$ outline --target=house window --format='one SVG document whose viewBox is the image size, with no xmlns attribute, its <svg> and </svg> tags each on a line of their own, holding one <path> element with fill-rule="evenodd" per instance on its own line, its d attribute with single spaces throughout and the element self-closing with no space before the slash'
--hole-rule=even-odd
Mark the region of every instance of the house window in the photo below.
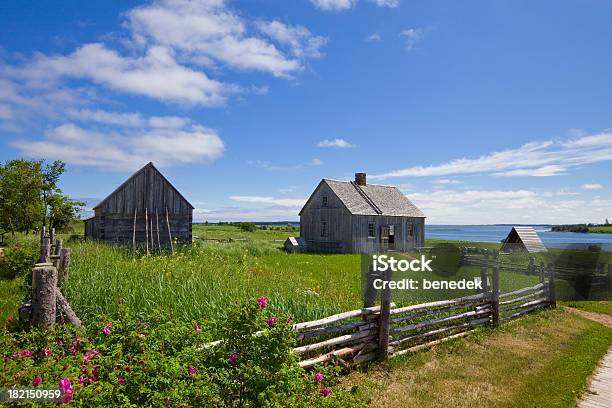
<svg viewBox="0 0 612 408">
<path fill-rule="evenodd" d="M 407 223 L 407 236 L 409 237 L 413 237 L 414 235 L 413 224 L 409 223 L 408 225 Z"/>
<path fill-rule="evenodd" d="M 321 224 L 321 237 L 328 237 L 328 232 L 327 223 L 326 221 L 322 221 Z"/>
<path fill-rule="evenodd" d="M 322 205 L 323 207 L 327 207 L 328 205 L 328 198 L 327 196 L 323 196 L 322 199 Z"/>
<path fill-rule="evenodd" d="M 368 223 L 368 237 L 373 238 L 375 237 L 375 224 L 373 223 Z"/>
</svg>

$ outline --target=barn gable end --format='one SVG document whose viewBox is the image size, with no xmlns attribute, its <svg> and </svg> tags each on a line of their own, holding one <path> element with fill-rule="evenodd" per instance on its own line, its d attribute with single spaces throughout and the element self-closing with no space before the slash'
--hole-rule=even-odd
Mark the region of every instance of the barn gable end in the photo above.
<svg viewBox="0 0 612 408">
<path fill-rule="evenodd" d="M 94 208 L 94 216 L 85 222 L 86 236 L 103 241 L 117 243 L 131 243 L 135 240 L 138 246 L 170 246 L 171 239 L 183 242 L 191 242 L 192 234 L 192 221 L 193 207 L 184 197 L 159 171 L 152 163 L 148 163 L 130 177 Z"/>
</svg>

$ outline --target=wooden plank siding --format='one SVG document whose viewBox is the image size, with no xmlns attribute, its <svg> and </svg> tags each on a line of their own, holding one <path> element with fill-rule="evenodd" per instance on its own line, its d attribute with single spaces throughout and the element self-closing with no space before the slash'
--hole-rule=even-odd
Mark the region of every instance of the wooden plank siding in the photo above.
<svg viewBox="0 0 612 408">
<path fill-rule="evenodd" d="M 170 246 L 170 241 L 166 219 L 167 212 L 172 237 L 182 243 L 191 243 L 192 236 L 193 207 L 151 163 L 138 171 L 94 208 L 94 217 L 86 221 L 85 233 L 87 237 L 103 240 L 107 242 L 131 244 L 134 233 L 134 216 L 136 211 L 136 225 L 135 232 L 137 244 L 144 243 L 146 238 L 145 215 L 145 209 L 147 213 L 149 234 L 153 233 L 156 242 L 158 227 L 161 246 Z M 154 226 L 151 232 L 151 220 Z"/>
<path fill-rule="evenodd" d="M 321 182 L 317 187 L 300 213 L 300 236 L 305 240 L 308 251 L 315 252 L 358 253 L 370 253 L 392 249 L 383 247 L 380 240 L 381 226 L 393 226 L 395 234 L 395 251 L 407 251 L 424 245 L 424 217 L 391 216 L 383 215 L 366 215 L 352 214 L 328 184 Z M 368 223 L 374 223 L 375 237 L 368 237 Z M 321 237 L 322 222 L 326 222 L 327 236 Z M 408 225 L 412 225 L 413 236 L 408 236 Z"/>
</svg>

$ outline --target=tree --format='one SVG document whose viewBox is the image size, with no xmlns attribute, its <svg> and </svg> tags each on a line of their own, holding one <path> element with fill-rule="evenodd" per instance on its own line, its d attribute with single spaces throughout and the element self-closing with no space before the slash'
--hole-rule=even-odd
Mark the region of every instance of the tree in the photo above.
<svg viewBox="0 0 612 408">
<path fill-rule="evenodd" d="M 605 225 L 607 226 L 610 225 L 608 220 L 606 217 L 605 221 Z"/>
<path fill-rule="evenodd" d="M 81 208 L 86 203 L 73 201 L 68 197 L 59 193 L 55 193 L 47 199 L 48 207 L 49 227 L 54 228 L 58 231 L 63 231 L 68 230 L 72 221 L 77 218 Z"/>
<path fill-rule="evenodd" d="M 65 164 L 59 160 L 47 165 L 44 161 L 14 159 L 0 166 L 0 229 L 13 232 L 20 231 L 27 232 L 42 226 L 47 226 L 47 221 L 53 213 L 53 224 L 66 226 L 66 217 L 72 218 L 76 217 L 80 203 L 73 202 L 67 197 L 62 195 L 58 185 L 59 180 L 65 169 Z"/>
</svg>

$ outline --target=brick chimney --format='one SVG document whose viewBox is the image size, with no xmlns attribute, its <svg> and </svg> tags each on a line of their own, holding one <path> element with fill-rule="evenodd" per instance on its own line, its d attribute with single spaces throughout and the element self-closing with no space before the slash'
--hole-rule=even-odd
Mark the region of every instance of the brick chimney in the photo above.
<svg viewBox="0 0 612 408">
<path fill-rule="evenodd" d="M 366 173 L 355 173 L 355 184 L 362 186 L 365 186 L 366 184 Z"/>
</svg>

